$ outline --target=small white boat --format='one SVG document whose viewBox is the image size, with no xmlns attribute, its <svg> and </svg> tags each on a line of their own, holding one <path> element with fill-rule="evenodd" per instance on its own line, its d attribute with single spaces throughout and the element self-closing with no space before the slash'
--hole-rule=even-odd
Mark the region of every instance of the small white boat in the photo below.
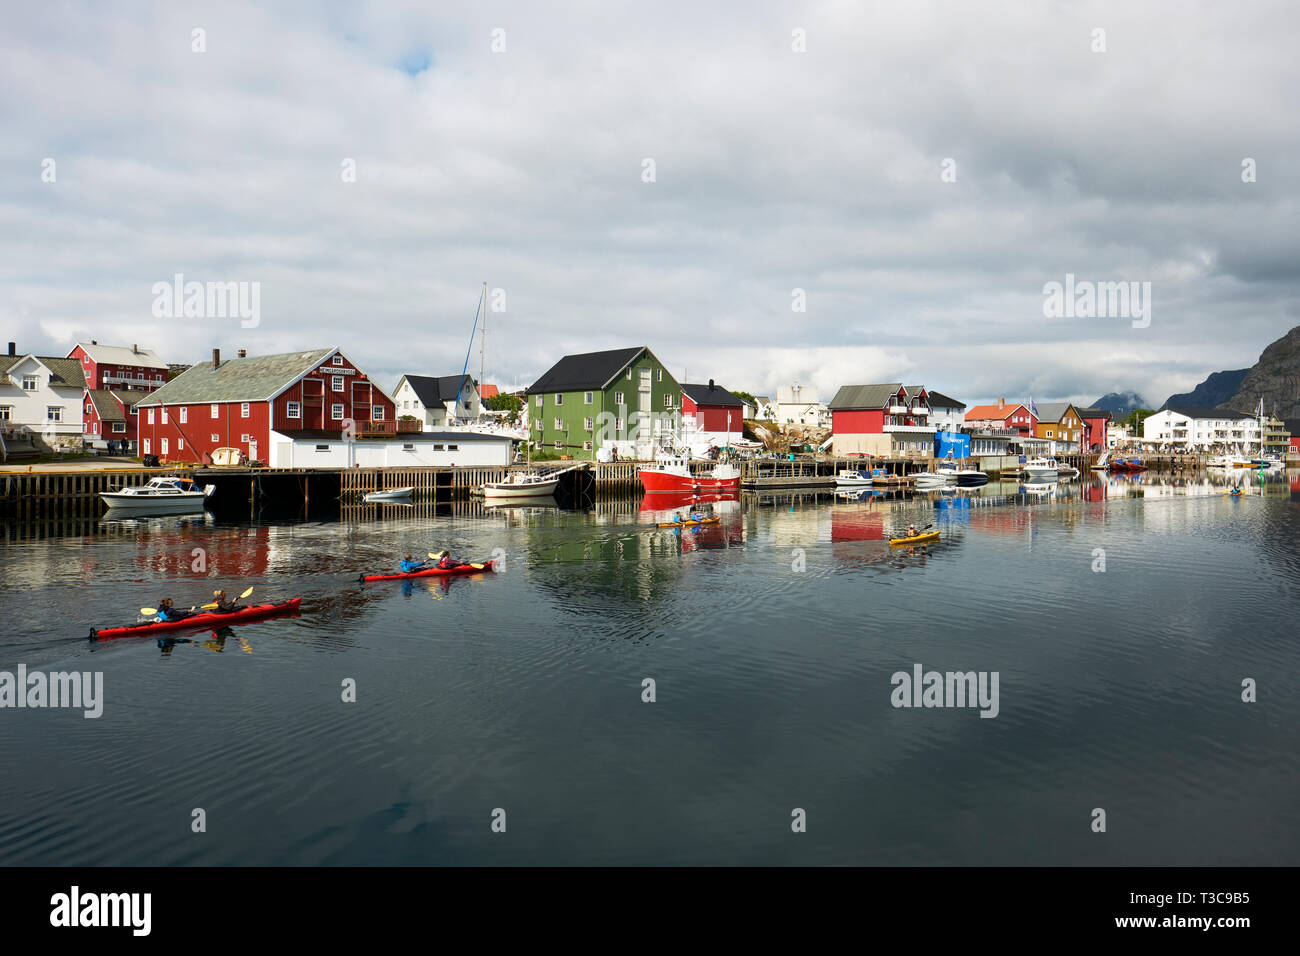
<svg viewBox="0 0 1300 956">
<path fill-rule="evenodd" d="M 485 483 L 482 488 L 485 498 L 527 498 L 552 496 L 559 482 L 558 475 L 545 476 L 535 472 L 518 472 L 513 474 L 506 481 Z"/>
<path fill-rule="evenodd" d="M 950 481 L 963 488 L 976 487 L 986 485 L 989 479 L 987 474 L 974 468 L 963 468 L 951 461 L 945 461 L 937 466 L 936 472 L 946 476 Z"/>
<path fill-rule="evenodd" d="M 837 488 L 859 488 L 873 485 L 873 479 L 870 473 L 864 470 L 856 470 L 851 469 L 838 471 L 835 481 Z"/>
<path fill-rule="evenodd" d="M 368 503 L 398 501 L 411 497 L 415 487 L 412 486 L 372 492 L 365 494 L 364 501 Z"/>
<path fill-rule="evenodd" d="M 99 493 L 101 498 L 117 515 L 128 512 L 149 512 L 157 514 L 194 513 L 203 511 L 206 500 L 215 490 L 215 485 L 209 484 L 200 489 L 192 479 L 173 476 L 160 476 L 153 478 L 144 486 L 123 488 L 116 491 Z"/>
<path fill-rule="evenodd" d="M 1058 464 L 1054 458 L 1035 457 L 1029 459 L 1023 469 L 1032 483 L 1039 483 L 1053 481 L 1058 477 Z"/>
<path fill-rule="evenodd" d="M 931 472 L 920 472 L 913 475 L 915 486 L 918 490 L 930 490 L 946 487 L 956 482 L 956 476 L 940 467 L 937 471 Z"/>
</svg>

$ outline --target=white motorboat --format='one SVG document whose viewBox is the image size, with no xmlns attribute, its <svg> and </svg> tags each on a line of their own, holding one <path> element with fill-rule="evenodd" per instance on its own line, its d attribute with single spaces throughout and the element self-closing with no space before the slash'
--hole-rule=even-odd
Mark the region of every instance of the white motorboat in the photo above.
<svg viewBox="0 0 1300 956">
<path fill-rule="evenodd" d="M 945 487 L 956 483 L 955 469 L 940 465 L 933 471 L 915 473 L 912 477 L 918 490 L 931 490 Z"/>
<path fill-rule="evenodd" d="M 869 471 L 863 470 L 846 469 L 838 472 L 835 481 L 837 488 L 859 488 L 871 486 L 874 480 Z"/>
<path fill-rule="evenodd" d="M 955 462 L 947 461 L 937 465 L 936 472 L 943 475 L 960 487 L 975 487 L 982 486 L 988 483 L 988 475 L 977 469 L 960 467 Z"/>
<path fill-rule="evenodd" d="M 202 512 L 207 498 L 215 491 L 215 485 L 209 484 L 201 488 L 191 479 L 174 476 L 159 476 L 151 479 L 146 485 L 123 488 L 116 491 L 100 493 L 100 497 L 115 513 L 138 512 L 148 512 L 158 514 L 191 513 Z"/>
<path fill-rule="evenodd" d="M 1050 482 L 1057 478 L 1059 471 L 1057 461 L 1053 458 L 1034 457 L 1029 459 L 1023 469 L 1031 482 L 1036 483 Z"/>
<path fill-rule="evenodd" d="M 559 475 L 544 475 L 534 472 L 514 472 L 507 480 L 499 482 L 488 482 L 483 485 L 482 489 L 485 499 L 513 498 L 531 498 L 552 496 L 559 482 Z"/>
<path fill-rule="evenodd" d="M 410 497 L 414 490 L 413 486 L 404 487 L 366 493 L 363 500 L 367 503 L 386 502 L 401 501 Z"/>
</svg>

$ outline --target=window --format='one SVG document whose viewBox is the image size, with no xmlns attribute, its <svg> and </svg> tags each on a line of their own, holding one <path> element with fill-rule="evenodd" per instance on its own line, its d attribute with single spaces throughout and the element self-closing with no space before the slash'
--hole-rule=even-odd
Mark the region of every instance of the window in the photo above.
<svg viewBox="0 0 1300 956">
<path fill-rule="evenodd" d="M 38 388 L 38 380 L 36 375 L 23 375 L 22 388 L 25 391 L 36 391 Z"/>
<path fill-rule="evenodd" d="M 161 439 L 160 446 L 161 454 L 165 456 L 169 451 L 169 440 L 166 436 Z"/>
<path fill-rule="evenodd" d="M 250 404 L 246 402 L 241 404 L 241 418 L 250 418 Z"/>
<path fill-rule="evenodd" d="M 661 368 L 657 370 L 657 381 L 662 382 L 663 380 L 663 369 Z"/>
<path fill-rule="evenodd" d="M 299 402 L 291 401 L 287 403 L 286 415 L 289 419 L 301 419 L 301 407 Z"/>
<path fill-rule="evenodd" d="M 410 405 L 410 404 L 409 400 L 404 400 L 403 403 L 403 409 L 409 409 Z"/>
<path fill-rule="evenodd" d="M 385 410 L 383 406 L 379 404 L 372 406 L 372 420 L 377 422 L 385 420 Z"/>
<path fill-rule="evenodd" d="M 617 433 L 622 433 L 624 429 L 624 419 L 621 417 L 616 418 L 615 427 Z"/>
<path fill-rule="evenodd" d="M 592 450 L 593 443 L 589 440 L 586 440 L 583 445 L 584 450 L 588 451 Z"/>
<path fill-rule="evenodd" d="M 178 452 L 184 449 L 184 438 L 178 438 Z"/>
<path fill-rule="evenodd" d="M 563 419 L 559 418 L 555 418 L 553 421 L 553 427 L 557 430 L 564 430 L 564 424 Z"/>
<path fill-rule="evenodd" d="M 563 446 L 561 441 L 558 440 L 554 442 L 554 450 L 558 451 L 562 450 Z"/>
<path fill-rule="evenodd" d="M 342 421 L 344 417 L 344 405 L 340 403 L 331 404 L 331 416 L 332 420 Z"/>
<path fill-rule="evenodd" d="M 447 451 L 459 451 L 459 444 L 447 444 Z"/>
<path fill-rule="evenodd" d="M 156 383 L 161 384 L 163 383 L 163 376 L 160 374 L 156 374 L 155 379 Z"/>
<path fill-rule="evenodd" d="M 89 365 L 90 359 L 88 355 L 83 355 L 82 360 L 84 365 Z"/>
<path fill-rule="evenodd" d="M 332 390 L 335 392 L 342 392 L 345 390 L 344 383 L 344 377 L 336 375 L 337 376 L 332 376 Z"/>
<path fill-rule="evenodd" d="M 90 403 L 87 403 L 84 408 L 84 414 L 87 415 L 91 414 L 92 407 Z"/>
<path fill-rule="evenodd" d="M 166 407 L 162 407 L 160 410 L 160 418 L 161 424 L 165 425 L 169 423 L 169 413 Z"/>
<path fill-rule="evenodd" d="M 111 424 L 113 433 L 126 433 L 126 422 L 115 422 Z"/>
<path fill-rule="evenodd" d="M 623 392 L 616 392 L 614 398 L 616 405 L 621 405 L 625 404 Z"/>
<path fill-rule="evenodd" d="M 340 355 L 334 355 L 332 361 L 333 365 L 338 366 L 342 366 L 344 363 L 343 357 Z"/>
<path fill-rule="evenodd" d="M 330 450 L 330 446 L 327 444 L 316 444 L 314 447 L 316 453 L 328 453 Z"/>
<path fill-rule="evenodd" d="M 541 432 L 544 428 L 544 424 L 542 420 L 538 419 L 535 423 L 536 429 Z"/>
<path fill-rule="evenodd" d="M 47 422 L 57 423 L 62 421 L 62 408 L 59 406 L 47 406 Z"/>
<path fill-rule="evenodd" d="M 626 376 L 627 380 L 631 380 L 633 376 L 632 375 L 632 369 L 630 365 L 626 372 Z"/>
<path fill-rule="evenodd" d="M 220 441 L 220 436 L 216 433 L 212 433 L 210 436 L 210 441 L 215 444 Z"/>
<path fill-rule="evenodd" d="M 188 410 L 187 406 L 182 406 L 179 411 L 179 421 L 182 425 L 188 422 L 187 414 Z"/>
<path fill-rule="evenodd" d="M 673 398 L 670 392 L 664 396 L 664 403 L 665 407 L 673 407 Z"/>
<path fill-rule="evenodd" d="M 589 417 L 584 418 L 584 430 L 591 431 L 593 430 L 593 419 Z"/>
<path fill-rule="evenodd" d="M 210 419 L 217 419 L 219 416 L 219 408 L 218 404 L 214 403 L 210 405 Z"/>
<path fill-rule="evenodd" d="M 142 454 L 146 455 L 151 454 L 151 442 L 149 438 L 145 438 L 142 442 Z"/>
<path fill-rule="evenodd" d="M 584 404 L 588 405 L 592 404 L 593 400 L 593 393 L 590 391 L 585 391 L 584 394 Z"/>
<path fill-rule="evenodd" d="M 543 404 L 544 396 L 540 394 L 536 396 L 535 405 L 536 409 L 543 409 Z"/>
<path fill-rule="evenodd" d="M 246 433 L 241 434 L 240 443 L 247 443 L 249 440 L 249 435 L 250 434 Z"/>
<path fill-rule="evenodd" d="M 445 450 L 444 444 L 440 443 L 436 443 L 432 446 L 434 451 L 441 451 Z"/>
<path fill-rule="evenodd" d="M 402 447 L 403 451 L 410 452 L 415 452 L 415 447 L 413 443 L 404 443 Z"/>
<path fill-rule="evenodd" d="M 563 404 L 563 393 L 555 393 L 555 401 L 554 403 L 558 406 Z"/>
<path fill-rule="evenodd" d="M 1053 429 L 1047 429 L 1045 433 L 1046 437 L 1050 438 L 1054 437 Z"/>
<path fill-rule="evenodd" d="M 154 422 L 154 408 L 149 408 L 146 412 L 146 423 L 152 425 Z"/>
</svg>

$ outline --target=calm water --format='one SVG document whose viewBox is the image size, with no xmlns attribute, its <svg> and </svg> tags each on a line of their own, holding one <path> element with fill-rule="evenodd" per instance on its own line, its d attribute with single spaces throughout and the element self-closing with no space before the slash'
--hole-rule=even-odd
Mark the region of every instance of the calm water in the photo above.
<svg viewBox="0 0 1300 956">
<path fill-rule="evenodd" d="M 346 522 L 249 526 L 176 518 L 105 527 L 91 534 L 0 542 L 5 622 L 0 669 L 102 670 L 106 703 L 98 721 L 67 710 L 0 710 L 0 864 L 338 864 L 595 863 L 856 864 L 1300 864 L 1300 507 L 1285 481 L 1237 500 L 1198 480 L 1173 488 L 1151 479 L 1134 484 L 1076 484 L 1042 496 L 994 485 L 973 496 L 859 501 L 804 494 L 720 504 L 721 526 L 680 533 L 648 527 L 666 514 L 626 500 L 581 512 L 544 509 Z M 236 593 L 252 583 L 259 597 L 303 596 L 303 616 L 238 627 L 224 640 L 159 646 L 152 638 L 88 644 L 87 628 L 125 622 L 166 594 L 187 605 L 219 586 Z M 999 716 L 982 720 L 975 709 L 894 709 L 890 675 L 919 663 L 928 669 L 999 672 Z M 505 552 L 506 573 L 448 582 L 356 584 L 356 572 L 392 566 L 394 554 L 447 547 L 472 558 Z M 882 539 L 911 521 L 938 524 L 944 540 L 927 551 L 892 551 Z M 1242 679 L 1257 680 L 1259 703 L 1241 702 Z M 1106 809 L 1107 833 L 1090 832 L 1094 807 Z M 207 811 L 207 833 L 191 833 L 192 809 Z M 807 833 L 791 833 L 792 809 L 807 811 Z M 190 571 L 194 547 L 207 551 L 207 573 Z M 507 832 L 491 832 L 493 809 L 506 810 Z M 642 702 L 642 679 L 655 680 L 657 701 Z M 346 678 L 356 680 L 356 703 L 340 700 Z"/>
</svg>

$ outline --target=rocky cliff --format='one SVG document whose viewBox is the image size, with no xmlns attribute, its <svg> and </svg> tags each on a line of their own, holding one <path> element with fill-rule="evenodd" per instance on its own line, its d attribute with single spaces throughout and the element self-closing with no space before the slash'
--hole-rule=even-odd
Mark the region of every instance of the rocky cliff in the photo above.
<svg viewBox="0 0 1300 956">
<path fill-rule="evenodd" d="M 1300 326 L 1297 326 L 1265 348 L 1258 362 L 1248 370 L 1235 395 L 1220 404 L 1221 408 L 1250 412 L 1256 409 L 1262 397 L 1266 412 L 1284 419 L 1300 418 Z"/>
</svg>

